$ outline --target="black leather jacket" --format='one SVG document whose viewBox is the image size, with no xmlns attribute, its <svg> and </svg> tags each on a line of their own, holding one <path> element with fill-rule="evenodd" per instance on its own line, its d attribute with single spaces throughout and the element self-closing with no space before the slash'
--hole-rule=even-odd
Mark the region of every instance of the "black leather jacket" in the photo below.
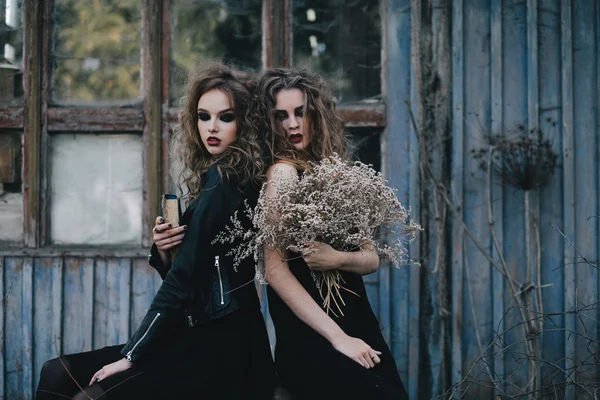
<svg viewBox="0 0 600 400">
<path fill-rule="evenodd" d="M 237 211 L 238 218 L 247 230 L 251 223 L 244 218 L 245 198 L 253 208 L 259 193 L 253 188 L 240 185 L 234 174 L 220 176 L 218 164 L 214 164 L 208 171 L 204 179 L 201 192 L 190 204 L 179 222 L 188 226 L 184 239 L 168 273 L 164 276 L 164 280 L 139 328 L 124 347 L 121 353 L 130 361 L 135 362 L 156 345 L 161 342 L 160 337 L 171 327 L 185 319 L 186 326 L 193 327 L 221 317 L 241 308 L 260 306 L 253 281 L 254 273 L 254 260 L 250 256 L 234 269 L 231 257 L 225 255 L 235 244 L 210 244 L 216 234 L 223 230 L 230 221 L 231 216 Z"/>
</svg>

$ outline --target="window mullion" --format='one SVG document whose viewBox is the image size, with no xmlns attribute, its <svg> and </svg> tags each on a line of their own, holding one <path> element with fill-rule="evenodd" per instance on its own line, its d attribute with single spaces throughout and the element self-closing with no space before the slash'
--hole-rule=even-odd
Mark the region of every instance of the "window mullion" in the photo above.
<svg viewBox="0 0 600 400">
<path fill-rule="evenodd" d="M 170 92 L 170 81 L 169 76 L 170 72 L 170 47 L 171 43 L 170 24 L 171 0 L 162 2 L 161 18 L 162 30 L 162 50 L 161 54 L 162 90 L 161 113 L 162 133 L 161 138 L 162 160 L 162 169 L 160 177 L 162 180 L 162 192 L 169 192 L 169 153 L 170 131 L 170 125 L 168 119 Z"/>
<path fill-rule="evenodd" d="M 1 108 L 2 112 L 0 114 L 0 129 L 23 129 L 23 106 L 6 106 Z"/>
<path fill-rule="evenodd" d="M 291 13 L 292 5 L 292 0 L 264 0 L 263 5 L 263 65 L 265 68 L 278 67 L 290 67 L 292 64 L 292 21 Z"/>
<path fill-rule="evenodd" d="M 156 217 L 160 212 L 160 204 L 162 176 L 162 146 L 161 135 L 162 129 L 161 106 L 163 101 L 162 94 L 161 64 L 162 60 L 162 0 L 144 0 L 142 11 L 142 47 L 141 51 L 142 59 L 142 88 L 141 92 L 143 100 L 144 120 L 144 127 L 143 131 L 144 141 L 144 204 L 142 242 L 144 246 L 148 246 L 152 243 L 150 234 Z"/>
<path fill-rule="evenodd" d="M 40 167 L 38 174 L 40 185 L 40 205 L 38 213 L 39 219 L 39 236 L 38 247 L 45 246 L 50 242 L 49 237 L 49 223 L 50 216 L 49 197 L 47 189 L 48 175 L 49 168 L 48 161 L 48 113 L 51 89 L 50 85 L 52 73 L 50 53 L 52 46 L 52 34 L 54 27 L 53 22 L 55 0 L 45 0 L 42 7 L 43 11 L 41 52 L 41 64 L 42 68 L 41 73 L 41 121 L 37 122 L 41 125 L 40 136 Z"/>
<path fill-rule="evenodd" d="M 39 246 L 40 220 L 40 185 L 41 123 L 42 83 L 41 79 L 42 57 L 42 8 L 37 0 L 24 0 L 23 73 L 24 99 L 23 122 L 24 131 L 23 136 L 23 172 L 24 238 L 25 246 L 31 248 Z"/>
<path fill-rule="evenodd" d="M 339 105 L 337 109 L 344 122 L 346 127 L 385 127 L 386 123 L 386 108 L 384 103 L 375 103 L 371 104 L 359 104 L 361 105 L 345 104 Z"/>
</svg>

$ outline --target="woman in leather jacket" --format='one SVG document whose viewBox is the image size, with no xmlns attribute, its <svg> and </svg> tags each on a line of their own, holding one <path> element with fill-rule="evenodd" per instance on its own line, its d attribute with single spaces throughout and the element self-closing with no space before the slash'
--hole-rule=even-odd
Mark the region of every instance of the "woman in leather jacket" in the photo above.
<svg viewBox="0 0 600 400">
<path fill-rule="evenodd" d="M 249 115 L 253 81 L 247 76 L 219 63 L 214 63 L 188 77 L 184 107 L 179 114 L 179 125 L 174 138 L 174 147 L 183 171 L 179 180 L 188 190 L 188 206 L 180 221 L 181 229 L 166 235 L 171 243 L 180 243 L 178 254 L 172 261 L 160 253 L 153 246 L 153 250 L 160 259 L 154 263 L 164 280 L 141 324 L 126 344 L 90 352 L 64 356 L 44 364 L 37 394 L 38 399 L 72 398 L 77 399 L 100 398 L 104 399 L 141 398 L 272 399 L 275 377 L 269 344 L 254 283 L 254 261 L 248 258 L 235 268 L 227 252 L 238 243 L 211 245 L 216 234 L 223 230 L 236 211 L 246 229 L 251 222 L 243 219 L 245 204 L 255 205 L 263 169 L 257 134 Z M 163 231 L 157 225 L 154 237 Z"/>
</svg>

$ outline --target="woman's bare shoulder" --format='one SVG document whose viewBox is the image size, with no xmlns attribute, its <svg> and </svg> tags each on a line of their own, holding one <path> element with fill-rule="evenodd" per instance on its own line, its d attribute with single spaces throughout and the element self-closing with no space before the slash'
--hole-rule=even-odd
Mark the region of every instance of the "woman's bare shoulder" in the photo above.
<svg viewBox="0 0 600 400">
<path fill-rule="evenodd" d="M 269 167 L 267 173 L 267 179 L 270 180 L 280 177 L 297 177 L 298 173 L 297 169 L 292 165 L 288 163 L 282 162 L 277 162 Z"/>
</svg>

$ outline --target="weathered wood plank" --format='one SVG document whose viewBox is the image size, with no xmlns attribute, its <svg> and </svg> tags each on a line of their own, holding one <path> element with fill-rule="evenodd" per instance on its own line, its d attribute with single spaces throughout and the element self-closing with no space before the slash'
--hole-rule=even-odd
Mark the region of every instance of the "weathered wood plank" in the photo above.
<svg viewBox="0 0 600 400">
<path fill-rule="evenodd" d="M 530 129 L 534 129 L 539 127 L 539 80 L 538 57 L 538 0 L 527 0 L 526 7 L 527 11 L 527 88 L 528 110 L 528 124 Z"/>
<path fill-rule="evenodd" d="M 572 0 L 562 0 L 561 5 L 561 47 L 562 69 L 561 73 L 562 99 L 562 134 L 563 188 L 563 231 L 572 243 L 575 239 L 575 198 L 574 127 L 573 92 L 573 58 L 572 5 Z M 571 314 L 565 316 L 565 347 L 564 351 L 565 361 L 565 369 L 569 370 L 576 365 L 575 352 L 576 341 L 572 339 L 571 332 L 576 332 L 576 316 Z M 575 268 L 564 267 L 564 274 L 565 294 L 564 301 L 564 311 L 571 311 L 575 309 L 575 291 L 576 283 Z M 570 265 L 575 259 L 575 251 L 571 248 L 565 246 L 564 255 L 564 265 Z"/>
<path fill-rule="evenodd" d="M 104 259 L 99 259 L 95 261 L 94 276 L 94 311 L 93 316 L 94 320 L 93 345 L 93 349 L 98 349 L 105 346 L 113 340 L 109 336 L 111 332 L 107 325 L 111 312 L 109 309 L 108 300 L 108 291 L 109 289 L 107 281 L 108 274 L 107 271 L 107 261 Z"/>
<path fill-rule="evenodd" d="M 598 196 L 598 136 L 596 131 L 598 114 L 596 66 L 593 60 L 597 60 L 595 37 L 596 31 L 595 22 L 597 13 L 596 2 L 578 2 L 573 2 L 572 14 L 573 28 L 573 73 L 574 161 L 574 191 L 577 195 L 575 206 L 575 243 L 579 250 L 590 260 L 598 260 L 598 231 L 597 220 L 588 218 L 599 215 L 598 204 L 600 200 Z M 593 390 L 598 386 L 598 363 L 594 356 L 598 350 L 598 343 L 588 343 L 588 337 L 599 338 L 598 317 L 598 309 L 588 312 L 583 312 L 578 316 L 577 331 L 581 336 L 576 337 L 576 363 L 585 363 L 574 376 L 579 383 L 587 385 L 588 389 Z M 578 308 L 598 303 L 598 270 L 585 264 L 574 265 L 576 281 L 576 296 L 575 301 Z M 576 393 L 581 399 L 590 396 L 580 389 Z"/>
<path fill-rule="evenodd" d="M 64 133 L 67 132 L 91 132 L 95 133 L 99 132 L 122 133 L 139 132 L 143 130 L 144 122 L 144 114 L 142 108 L 120 108 L 96 107 L 92 108 L 72 107 L 52 107 L 48 109 L 48 131 Z"/>
<path fill-rule="evenodd" d="M 409 117 L 406 104 L 411 98 L 410 77 L 411 63 L 410 58 L 411 44 L 410 33 L 411 27 L 410 0 L 386 0 L 384 4 L 385 9 L 384 40 L 383 73 L 385 85 L 382 90 L 387 100 L 387 125 L 382 138 L 382 171 L 391 186 L 398 189 L 398 197 L 403 204 L 409 204 L 410 183 L 409 178 L 410 164 L 408 135 L 410 131 Z M 393 267 L 383 265 L 379 273 L 379 325 L 391 324 L 391 340 L 390 344 L 402 381 L 408 386 L 410 369 L 409 362 L 409 302 L 410 272 L 409 268 L 394 269 Z M 391 280 L 391 288 L 381 287 Z M 383 268 L 392 268 L 387 275 L 383 272 Z M 387 309 L 390 314 L 386 314 L 386 301 L 389 305 Z"/>
<path fill-rule="evenodd" d="M 528 111 L 527 115 L 528 125 L 530 132 L 539 128 L 539 78 L 538 61 L 539 57 L 538 50 L 539 37 L 538 32 L 538 0 L 527 0 L 526 16 L 527 20 L 527 95 Z M 534 228 L 532 224 L 537 224 L 540 219 L 540 202 L 538 190 L 532 190 L 529 194 L 530 214 L 525 216 L 528 226 L 525 235 L 529 237 L 530 243 L 529 247 L 525 249 L 528 258 L 531 264 L 531 271 L 527 276 L 527 281 L 534 283 L 539 281 L 540 278 L 537 267 L 537 248 Z M 531 292 L 531 307 L 536 314 L 539 309 L 539 305 L 534 301 L 538 298 L 537 293 Z M 534 390 L 540 390 L 542 379 L 536 379 Z M 538 362 L 536 374 L 542 373 L 542 365 Z"/>
<path fill-rule="evenodd" d="M 5 308 L 7 307 L 8 293 L 8 286 L 5 286 L 6 264 L 6 257 L 0 257 L 0 393 L 2 393 L 2 399 L 5 393 L 5 365 L 6 343 L 6 329 Z"/>
<path fill-rule="evenodd" d="M 420 365 L 421 331 L 420 327 L 421 275 L 424 271 L 411 265 L 409 272 L 408 286 L 406 289 L 408 293 L 408 375 L 407 390 L 410 398 L 419 398 L 421 389 L 419 385 Z M 419 124 L 423 123 L 420 117 L 422 108 L 427 100 L 421 97 L 423 85 L 421 58 L 422 23 L 421 18 L 422 12 L 420 0 L 411 0 L 410 5 L 411 42 L 410 51 L 412 55 L 410 66 L 407 72 L 410 80 L 410 101 L 412 112 L 417 118 Z M 409 185 L 408 192 L 408 204 L 412 209 L 414 219 L 421 215 L 420 195 L 421 185 L 418 165 L 420 157 L 418 143 L 414 129 L 411 123 L 406 131 L 410 134 L 402 139 L 408 142 L 407 154 L 409 161 L 408 170 L 400 170 L 404 179 L 408 178 Z M 412 260 L 422 260 L 421 245 L 416 243 L 410 246 L 409 254 Z"/>
<path fill-rule="evenodd" d="M 598 115 L 600 104 L 600 5 L 595 1 L 595 19 L 596 37 L 595 58 L 596 68 L 594 72 L 596 79 L 596 95 L 595 99 L 596 103 L 596 122 L 595 126 L 596 150 L 596 157 L 594 163 L 596 167 L 596 190 L 595 194 L 598 203 L 598 198 L 600 190 L 600 116 Z M 596 228 L 597 258 L 595 259 L 600 259 L 600 204 L 597 203 L 595 217 L 592 217 L 592 221 L 595 219 L 596 223 L 595 230 Z M 596 302 L 600 302 L 600 290 L 596 290 L 597 297 Z M 598 369 L 596 369 L 596 382 L 600 381 L 598 374 Z M 600 320 L 600 310 L 598 310 L 598 320 Z"/>
<path fill-rule="evenodd" d="M 131 286 L 130 317 L 129 321 L 130 325 L 130 332 L 135 332 L 146 313 L 160 285 L 154 277 L 159 275 L 147 264 L 147 260 L 134 260 L 132 270 Z M 160 282 L 160 277 L 157 278 Z"/>
<path fill-rule="evenodd" d="M 52 298 L 52 259 L 36 259 L 33 274 L 33 337 L 35 341 L 33 364 L 33 375 L 34 389 L 39 380 L 42 365 L 56 354 L 52 345 L 52 324 L 47 322 L 52 320 L 52 301 L 48 301 Z"/>
<path fill-rule="evenodd" d="M 490 70 L 491 86 L 490 90 L 491 102 L 491 113 L 490 130 L 495 133 L 500 132 L 503 126 L 503 105 L 504 101 L 503 90 L 503 51 L 502 22 L 502 0 L 492 0 L 490 6 L 491 41 L 490 48 Z M 505 288 L 503 275 L 496 269 L 492 269 L 492 331 L 495 337 L 503 332 L 505 327 L 504 320 L 504 296 Z M 503 186 L 498 183 L 498 178 L 493 176 L 494 182 L 492 189 L 492 210 L 494 217 L 494 228 L 500 249 L 504 248 L 502 234 L 504 229 L 503 212 Z M 494 358 L 493 369 L 496 376 L 504 376 L 505 353 L 500 353 Z M 494 249 L 491 253 L 496 261 L 500 261 L 498 252 Z M 494 392 L 498 396 L 503 389 L 503 385 Z"/>
<path fill-rule="evenodd" d="M 505 49 L 512 49 L 503 55 L 504 61 L 503 69 L 504 111 L 503 123 L 504 127 L 504 135 L 515 135 L 514 130 L 520 126 L 523 130 L 527 129 L 528 112 L 527 71 L 527 8 L 525 2 L 515 2 L 504 6 L 503 19 L 503 37 Z M 504 213 L 503 250 L 508 269 L 512 278 L 519 283 L 527 282 L 526 259 L 526 246 L 525 229 L 526 221 L 523 191 L 506 185 L 503 193 Z M 527 362 L 517 361 L 514 356 L 526 352 L 526 345 L 523 330 L 519 325 L 522 321 L 515 297 L 508 283 L 505 287 L 505 307 L 507 314 L 504 321 L 506 329 L 510 329 L 505 336 L 506 344 L 516 344 L 505 350 L 505 374 L 515 374 L 510 378 L 510 382 L 520 388 L 525 388 L 527 383 Z M 507 386 L 508 393 L 517 393 L 516 388 Z"/>
<path fill-rule="evenodd" d="M 108 258 L 101 260 L 97 260 L 95 269 L 94 306 L 94 348 L 97 349 L 126 342 L 129 338 L 130 283 L 130 276 L 131 272 L 129 259 L 122 259 Z"/>
<path fill-rule="evenodd" d="M 63 333 L 62 329 L 63 309 L 63 300 L 64 292 L 63 288 L 64 276 L 64 258 L 52 258 L 52 275 L 51 279 L 52 285 L 52 318 L 51 322 L 52 328 L 52 338 L 54 354 L 55 355 L 63 354 Z"/>
<path fill-rule="evenodd" d="M 454 0 L 452 4 L 452 42 L 453 46 L 452 65 L 452 97 L 453 125 L 452 178 L 451 193 L 460 205 L 463 200 L 463 185 L 464 173 L 463 169 L 464 151 L 464 80 L 465 76 L 464 65 L 464 8 L 463 0 Z M 456 384 L 461 381 L 463 374 L 463 348 L 462 344 L 463 330 L 463 288 L 464 272 L 463 268 L 464 256 L 463 245 L 462 212 L 460 216 L 454 216 L 452 224 L 451 246 L 452 286 L 452 330 L 451 383 Z"/>
<path fill-rule="evenodd" d="M 68 354 L 92 350 L 93 344 L 94 305 L 93 301 L 94 295 L 94 260 L 87 258 L 70 258 L 65 258 L 64 271 L 63 304 L 62 333 L 63 354 Z"/>
<path fill-rule="evenodd" d="M 53 303 L 54 298 L 52 272 L 53 259 L 46 258 L 44 259 L 35 259 L 34 270 L 33 294 L 34 298 L 33 309 L 34 346 L 33 371 L 34 390 L 38 383 L 41 369 L 44 363 L 49 359 L 54 358 L 58 355 L 54 344 L 53 335 Z"/>
<path fill-rule="evenodd" d="M 0 114 L 0 129 L 23 129 L 23 107 L 17 106 L 10 106 L 8 107 L 2 107 Z"/>
<path fill-rule="evenodd" d="M 22 363 L 23 377 L 21 391 L 24 398 L 33 398 L 32 390 L 33 384 L 33 342 L 34 338 L 33 331 L 33 309 L 34 305 L 33 298 L 33 259 L 29 258 L 23 259 L 22 276 L 22 306 L 21 310 L 22 340 L 21 348 L 22 354 Z"/>
<path fill-rule="evenodd" d="M 491 32 L 490 18 L 479 18 L 480 15 L 490 16 L 490 4 L 486 1 L 478 1 L 465 4 L 464 15 L 465 19 L 464 36 L 465 57 L 464 62 L 465 79 L 464 88 L 465 128 L 463 142 L 463 218 L 465 223 L 477 239 L 486 246 L 485 251 L 491 251 L 487 209 L 485 205 L 487 201 L 485 174 L 479 168 L 479 163 L 470 156 L 470 150 L 482 147 L 481 134 L 490 130 L 491 100 L 490 84 L 491 74 L 490 64 Z M 493 302 L 490 294 L 492 277 L 490 265 L 485 256 L 468 240 L 464 246 L 463 315 L 463 370 L 468 370 L 475 366 L 468 379 L 478 383 L 469 387 L 467 398 L 493 398 L 493 389 L 489 386 L 491 380 L 483 362 L 477 361 L 493 339 Z"/>
<path fill-rule="evenodd" d="M 130 332 L 129 318 L 130 316 L 131 290 L 131 269 L 132 261 L 129 259 L 121 259 L 111 267 L 117 273 L 118 279 L 118 286 L 113 291 L 113 295 L 118 297 L 119 320 L 118 321 L 117 332 L 118 336 L 116 343 L 124 343 L 129 340 Z"/>
<path fill-rule="evenodd" d="M 538 20 L 539 58 L 539 82 L 539 116 L 540 128 L 553 142 L 554 149 L 559 155 L 559 164 L 562 164 L 561 137 L 561 88 L 558 83 L 561 79 L 560 4 L 554 0 L 540 0 Z M 559 227 L 563 227 L 562 186 L 562 173 L 557 169 L 554 177 L 547 186 L 540 190 L 540 217 L 539 222 L 541 245 L 542 269 L 541 283 L 553 285 L 542 290 L 543 307 L 545 313 L 559 313 L 563 311 L 565 290 L 563 276 L 564 270 L 563 265 L 564 239 L 548 224 L 552 223 Z M 565 338 L 563 332 L 551 330 L 564 326 L 564 318 L 560 314 L 544 320 L 542 357 L 564 368 L 563 356 L 565 347 Z M 557 393 L 559 398 L 564 398 L 564 390 L 559 386 L 564 380 L 564 375 L 553 366 L 547 364 L 542 367 L 542 387 L 556 386 L 544 393 Z"/>
<path fill-rule="evenodd" d="M 448 233 L 448 218 L 442 214 L 441 207 L 435 207 L 433 202 L 435 194 L 430 180 L 426 180 L 428 192 L 421 189 L 421 194 L 430 197 L 427 213 L 428 233 L 422 233 L 421 238 L 428 237 L 427 257 L 429 261 L 425 264 L 429 269 L 438 272 L 432 274 L 422 268 L 421 279 L 428 283 L 429 291 L 423 283 L 421 291 L 421 321 L 429 320 L 428 326 L 421 322 L 421 330 L 429 333 L 422 338 L 427 341 L 427 356 L 420 359 L 421 369 L 419 378 L 420 396 L 426 395 L 433 397 L 442 396 L 449 386 L 450 366 L 448 355 L 449 343 L 447 339 L 451 333 L 449 295 L 452 287 L 449 282 L 450 272 L 450 263 L 447 257 Z M 449 165 L 450 159 L 448 152 L 451 133 L 451 66 L 452 45 L 451 40 L 451 2 L 443 0 L 433 0 L 430 9 L 426 9 L 423 17 L 425 29 L 423 34 L 425 38 L 431 35 L 431 61 L 426 60 L 425 65 L 429 67 L 428 75 L 440 81 L 437 85 L 428 85 L 423 96 L 427 119 L 431 120 L 430 124 L 435 140 L 429 145 L 434 149 L 431 162 L 436 174 L 443 182 L 448 182 L 450 177 Z M 427 294 L 431 300 L 431 311 L 427 306 Z M 426 20 L 431 12 L 431 24 Z M 444 229 L 443 233 L 439 231 L 440 226 Z M 428 364 L 430 369 L 424 369 Z M 426 78 L 425 83 L 431 82 Z M 429 104 L 436 104 L 431 108 Z"/>
<path fill-rule="evenodd" d="M 4 277 L 6 290 L 5 297 L 5 306 L 6 306 L 4 318 L 5 325 L 4 332 L 5 391 L 6 399 L 18 398 L 21 396 L 23 385 L 23 368 L 24 364 L 23 355 L 23 328 L 22 319 L 23 297 L 23 267 L 24 259 L 20 258 L 6 258 L 4 265 Z"/>
</svg>

